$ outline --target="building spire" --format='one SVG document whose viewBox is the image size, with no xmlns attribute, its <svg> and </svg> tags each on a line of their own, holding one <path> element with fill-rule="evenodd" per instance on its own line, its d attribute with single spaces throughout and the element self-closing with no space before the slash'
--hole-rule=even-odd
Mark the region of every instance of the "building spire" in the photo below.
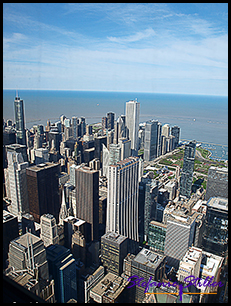
<svg viewBox="0 0 231 306">
<path fill-rule="evenodd" d="M 66 204 L 65 199 L 64 189 L 64 185 L 62 185 L 62 202 L 59 215 L 59 224 L 62 225 L 63 225 L 63 221 L 68 215 Z"/>
</svg>

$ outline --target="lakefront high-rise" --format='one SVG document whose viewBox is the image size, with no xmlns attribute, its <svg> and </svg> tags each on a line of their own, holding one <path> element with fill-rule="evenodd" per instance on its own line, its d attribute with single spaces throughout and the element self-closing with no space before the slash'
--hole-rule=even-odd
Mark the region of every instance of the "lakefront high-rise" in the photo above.
<svg viewBox="0 0 231 306">
<path fill-rule="evenodd" d="M 16 131 L 16 143 L 24 145 L 26 145 L 26 133 L 25 129 L 24 112 L 23 101 L 18 95 L 15 97 L 14 104 L 15 115 Z"/>
<path fill-rule="evenodd" d="M 139 138 L 138 137 L 139 125 L 140 105 L 141 104 L 134 100 L 133 100 L 126 102 L 126 124 L 129 138 L 131 141 L 131 147 L 133 157 L 138 155 Z"/>
</svg>

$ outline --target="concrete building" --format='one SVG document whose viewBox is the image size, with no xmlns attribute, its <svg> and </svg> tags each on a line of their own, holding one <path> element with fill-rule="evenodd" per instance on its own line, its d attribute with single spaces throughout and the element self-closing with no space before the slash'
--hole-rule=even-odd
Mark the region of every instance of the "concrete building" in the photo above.
<svg viewBox="0 0 231 306">
<path fill-rule="evenodd" d="M 132 240 L 137 242 L 139 241 L 138 230 L 138 197 L 139 185 L 138 181 L 139 167 L 139 161 L 138 157 L 131 157 L 119 162 L 114 165 L 109 166 L 108 188 L 107 205 L 107 211 L 106 232 L 110 231 L 127 237 Z"/>
<path fill-rule="evenodd" d="M 174 149 L 178 146 L 180 137 L 180 127 L 179 127 L 175 125 L 176 126 L 172 126 L 171 129 L 171 135 L 175 137 L 174 139 L 174 143 L 173 148 Z"/>
<path fill-rule="evenodd" d="M 139 141 L 138 137 L 139 125 L 140 105 L 141 104 L 136 101 L 133 100 L 126 102 L 126 125 L 128 132 L 128 136 L 131 141 L 131 145 L 132 155 L 135 156 L 138 154 L 138 149 Z"/>
<path fill-rule="evenodd" d="M 202 249 L 197 248 L 193 247 L 189 247 L 184 256 L 180 261 L 179 268 L 177 272 L 177 278 L 179 282 L 184 282 L 184 279 L 189 276 L 195 276 L 195 278 L 198 278 L 200 273 L 200 269 L 202 257 Z"/>
<path fill-rule="evenodd" d="M 36 165 L 41 163 L 48 162 L 49 162 L 49 158 L 48 149 L 43 148 L 39 148 L 34 150 L 35 159 L 35 163 Z"/>
<path fill-rule="evenodd" d="M 41 230 L 40 237 L 43 241 L 44 242 L 44 246 L 47 247 L 50 245 L 59 243 L 59 238 L 57 230 L 57 226 L 56 221 L 53 215 L 49 214 L 45 214 L 41 216 L 40 220 Z"/>
<path fill-rule="evenodd" d="M 212 197 L 217 197 L 228 198 L 228 168 L 222 167 L 222 168 L 211 166 L 208 171 L 207 184 L 206 191 L 205 200 L 209 200 Z"/>
<path fill-rule="evenodd" d="M 164 253 L 167 256 L 168 264 L 178 268 L 179 262 L 183 257 L 188 248 L 188 247 L 192 246 L 193 241 L 194 237 L 195 227 L 195 217 L 191 216 L 185 216 L 182 214 L 178 214 L 175 212 L 167 216 L 167 226 L 165 242 Z"/>
<path fill-rule="evenodd" d="M 128 238 L 124 236 L 111 232 L 107 232 L 106 234 L 101 237 L 101 258 L 102 264 L 106 269 L 106 273 L 111 272 L 117 275 L 121 275 L 123 271 L 123 260 L 127 254 L 128 244 Z"/>
<path fill-rule="evenodd" d="M 123 274 L 126 279 L 128 274 L 134 275 L 140 277 L 138 278 L 143 278 L 142 282 L 148 282 L 151 276 L 154 281 L 160 281 L 165 273 L 165 255 L 143 248 L 134 258 L 134 254 L 128 254 L 124 261 L 130 261 L 130 265 L 124 265 L 124 274 Z M 129 288 L 131 297 L 133 302 L 137 303 L 141 303 L 145 297 L 145 288 L 141 286 L 133 286 L 135 287 Z M 129 268 L 127 272 L 125 268 Z"/>
<path fill-rule="evenodd" d="M 114 143 L 109 145 L 109 165 L 113 165 L 120 161 L 121 159 L 121 148 L 120 144 L 114 144 Z"/>
<path fill-rule="evenodd" d="M 164 124 L 162 127 L 162 135 L 166 136 L 164 137 L 169 137 L 170 133 L 170 128 L 169 124 Z"/>
<path fill-rule="evenodd" d="M 29 271 L 33 274 L 35 269 L 38 269 L 38 275 L 40 279 L 48 280 L 49 276 L 48 265 L 46 257 L 46 253 L 43 240 L 28 232 L 27 233 L 11 241 L 9 247 L 9 252 L 8 256 L 9 260 L 9 267 L 14 267 L 16 271 L 19 270 L 23 270 L 27 269 Z"/>
<path fill-rule="evenodd" d="M 125 289 L 128 284 L 127 280 L 126 280 L 119 276 L 110 272 L 104 276 L 90 291 L 90 297 L 95 301 L 93 302 L 102 303 L 122 303 L 126 302 L 126 293 Z"/>
<path fill-rule="evenodd" d="M 21 153 L 17 153 L 13 151 L 14 152 L 7 152 L 8 168 L 4 170 L 6 186 L 6 192 L 7 196 L 11 198 L 11 204 L 9 208 L 10 212 L 16 215 L 21 222 L 21 215 L 26 212 L 29 212 L 28 198 L 27 189 L 26 170 L 29 166 L 29 163 L 23 161 L 23 157 Z"/>
</svg>

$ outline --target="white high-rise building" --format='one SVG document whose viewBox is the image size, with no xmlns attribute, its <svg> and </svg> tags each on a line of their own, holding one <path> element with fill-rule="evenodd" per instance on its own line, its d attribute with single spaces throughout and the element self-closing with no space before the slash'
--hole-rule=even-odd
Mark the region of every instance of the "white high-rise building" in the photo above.
<svg viewBox="0 0 231 306">
<path fill-rule="evenodd" d="M 133 100 L 126 102 L 126 124 L 128 132 L 129 138 L 131 141 L 131 145 L 132 155 L 136 155 L 138 154 L 139 140 L 138 136 L 139 126 L 140 102 L 139 104 L 136 100 Z"/>
<path fill-rule="evenodd" d="M 11 204 L 9 207 L 10 212 L 17 216 L 20 222 L 22 213 L 29 212 L 29 208 L 27 191 L 26 168 L 29 168 L 29 163 L 24 161 L 21 153 L 11 152 L 7 152 L 8 168 L 5 172 L 5 179 L 8 183 L 9 190 L 8 193 L 11 199 Z"/>
<path fill-rule="evenodd" d="M 138 230 L 138 202 L 139 184 L 138 180 L 139 176 L 139 157 L 130 157 L 128 158 L 116 163 L 115 165 L 109 165 L 108 170 L 108 182 L 107 209 L 106 232 L 111 231 L 127 237 L 132 240 L 139 241 Z"/>
<path fill-rule="evenodd" d="M 170 133 L 170 128 L 169 124 L 164 124 L 162 127 L 162 135 L 166 136 L 164 137 L 169 137 Z"/>
<path fill-rule="evenodd" d="M 43 241 L 44 242 L 44 246 L 47 247 L 50 245 L 57 244 L 59 243 L 59 236 L 58 236 L 56 220 L 54 216 L 50 214 L 45 214 L 41 216 L 40 220 L 41 230 L 40 237 Z"/>
</svg>

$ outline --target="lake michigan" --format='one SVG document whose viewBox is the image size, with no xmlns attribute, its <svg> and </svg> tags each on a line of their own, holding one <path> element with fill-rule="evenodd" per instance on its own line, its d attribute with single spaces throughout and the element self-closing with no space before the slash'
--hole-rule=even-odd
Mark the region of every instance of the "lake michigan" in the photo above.
<svg viewBox="0 0 231 306">
<path fill-rule="evenodd" d="M 158 119 L 162 124 L 177 125 L 181 128 L 180 140 L 195 140 L 202 143 L 202 147 L 212 148 L 212 157 L 217 158 L 228 159 L 228 96 L 222 96 L 194 95 L 178 94 L 144 93 L 97 91 L 66 91 L 44 90 L 18 90 L 19 96 L 24 102 L 24 110 L 26 123 L 26 127 L 29 128 L 36 124 L 41 124 L 46 125 L 48 119 L 52 122 L 58 121 L 61 114 L 69 118 L 73 116 L 84 116 L 88 124 L 99 122 L 106 113 L 111 111 L 116 113 L 116 118 L 120 115 L 125 113 L 125 109 L 126 101 L 137 99 L 140 104 L 140 122 L 144 122 L 151 119 Z M 3 90 L 3 117 L 5 120 L 10 119 L 14 120 L 14 101 L 16 90 Z"/>
</svg>

